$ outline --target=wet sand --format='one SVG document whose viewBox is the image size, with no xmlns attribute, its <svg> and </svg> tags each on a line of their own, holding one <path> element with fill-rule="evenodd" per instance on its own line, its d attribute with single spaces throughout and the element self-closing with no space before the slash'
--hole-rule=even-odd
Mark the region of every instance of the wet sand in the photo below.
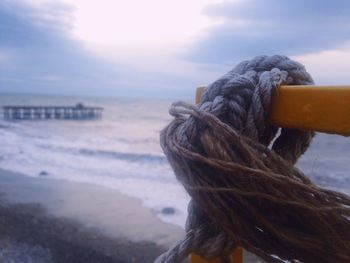
<svg viewBox="0 0 350 263">
<path fill-rule="evenodd" d="M 0 262 L 7 262 L 26 263 L 31 262 L 35 263 L 42 262 L 78 262 L 76 263 L 85 262 L 152 262 L 165 248 L 157 245 L 153 242 L 146 241 L 140 242 L 132 242 L 123 238 L 111 238 L 93 229 L 85 227 L 76 221 L 62 218 L 56 218 L 47 214 L 41 205 L 35 204 L 6 204 L 2 203 L 0 206 L 0 230 L 1 234 L 0 251 Z"/>
<path fill-rule="evenodd" d="M 0 169 L 0 262 L 6 263 L 115 263 L 138 262 L 142 263 L 153 262 L 155 258 L 184 236 L 184 230 L 179 227 L 162 222 L 152 210 L 142 206 L 141 200 L 126 196 L 115 190 L 86 183 L 79 183 L 42 177 L 30 177 Z M 263 262 L 246 252 L 244 262 Z"/>
<path fill-rule="evenodd" d="M 7 262 L 94 262 L 151 262 L 174 242 L 182 237 L 184 232 L 181 228 L 164 223 L 149 209 L 143 207 L 140 200 L 123 195 L 116 191 L 98 186 L 39 177 L 32 178 L 8 171 L 0 170 L 0 262 Z"/>
</svg>

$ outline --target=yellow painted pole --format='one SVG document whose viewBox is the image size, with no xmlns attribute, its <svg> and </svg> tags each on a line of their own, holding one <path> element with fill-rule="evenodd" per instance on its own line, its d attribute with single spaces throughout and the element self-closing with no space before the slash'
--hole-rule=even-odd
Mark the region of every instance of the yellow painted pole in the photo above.
<svg viewBox="0 0 350 263">
<path fill-rule="evenodd" d="M 217 258 L 209 261 L 204 259 L 198 255 L 194 253 L 192 253 L 190 257 L 190 263 L 221 263 L 220 259 Z M 231 262 L 234 263 L 242 263 L 243 261 L 243 249 L 240 247 L 239 247 L 235 249 L 231 256 Z"/>
<path fill-rule="evenodd" d="M 311 130 L 320 132 L 338 134 L 346 136 L 350 136 L 350 86 L 282 86 L 278 88 L 273 101 L 272 109 L 269 117 L 270 123 L 280 127 L 300 129 L 303 130 Z M 196 101 L 199 102 L 205 88 L 200 86 L 196 93 Z"/>
<path fill-rule="evenodd" d="M 232 255 L 232 262 L 235 263 L 243 263 L 243 248 L 241 247 L 237 247 L 234 251 Z"/>
<path fill-rule="evenodd" d="M 204 259 L 198 255 L 194 253 L 193 252 L 190 256 L 190 263 L 220 263 L 220 260 L 218 259 L 209 260 L 209 261 Z"/>
<path fill-rule="evenodd" d="M 350 136 L 350 86 L 313 86 L 283 86 L 279 87 L 273 99 L 272 107 L 269 118 L 271 124 L 281 127 L 305 130 L 311 130 L 320 132 L 338 134 L 346 136 Z M 206 261 L 196 254 L 192 254 L 190 258 L 190 263 L 220 263 L 219 258 L 211 261 Z M 239 247 L 232 254 L 233 263 L 243 263 L 243 249 Z M 196 91 L 196 103 L 199 103 L 201 97 L 205 91 L 205 87 L 199 87 Z"/>
<path fill-rule="evenodd" d="M 327 133 L 339 134 L 346 136 L 350 136 L 350 86 L 281 86 L 277 91 L 273 103 L 272 110 L 270 114 L 270 122 L 278 126 L 290 128 L 294 128 L 304 130 L 312 130 Z"/>
</svg>

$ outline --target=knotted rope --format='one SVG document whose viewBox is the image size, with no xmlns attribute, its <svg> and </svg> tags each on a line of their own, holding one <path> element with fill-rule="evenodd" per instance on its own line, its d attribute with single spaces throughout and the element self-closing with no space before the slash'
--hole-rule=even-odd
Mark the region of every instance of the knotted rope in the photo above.
<svg viewBox="0 0 350 263">
<path fill-rule="evenodd" d="M 314 133 L 270 126 L 267 119 L 270 109 L 272 97 L 277 87 L 282 84 L 312 84 L 313 80 L 302 65 L 283 56 L 259 56 L 252 60 L 243 62 L 208 87 L 198 106 L 189 105 L 183 102 L 174 103 L 169 112 L 176 118 L 161 132 L 161 145 L 178 179 L 192 197 L 189 207 L 185 238 L 157 259 L 157 263 L 180 262 L 193 251 L 208 259 L 220 256 L 225 263 L 235 247 L 240 246 L 269 262 L 346 262 L 350 262 L 350 196 L 321 188 L 315 185 L 299 170 L 293 165 L 309 146 Z"/>
</svg>

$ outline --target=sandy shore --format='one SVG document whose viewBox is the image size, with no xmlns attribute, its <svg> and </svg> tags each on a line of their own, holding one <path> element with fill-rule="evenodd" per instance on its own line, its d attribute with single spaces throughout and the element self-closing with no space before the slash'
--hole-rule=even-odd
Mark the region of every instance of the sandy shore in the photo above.
<svg viewBox="0 0 350 263">
<path fill-rule="evenodd" d="M 0 170 L 0 262 L 124 262 L 153 262 L 154 258 L 174 242 L 182 237 L 184 233 L 181 228 L 164 223 L 149 209 L 142 206 L 140 200 L 123 195 L 114 190 L 89 184 L 77 183 L 40 177 L 32 178 L 5 170 Z"/>
<path fill-rule="evenodd" d="M 162 222 L 150 209 L 143 207 L 140 200 L 126 196 L 114 190 L 90 184 L 59 180 L 42 177 L 33 178 L 9 171 L 0 169 L 0 262 L 5 263 L 114 263 L 138 262 L 143 263 L 151 262 L 171 245 L 183 237 L 185 231 L 179 227 Z M 244 262 L 261 262 L 246 251 Z"/>
</svg>

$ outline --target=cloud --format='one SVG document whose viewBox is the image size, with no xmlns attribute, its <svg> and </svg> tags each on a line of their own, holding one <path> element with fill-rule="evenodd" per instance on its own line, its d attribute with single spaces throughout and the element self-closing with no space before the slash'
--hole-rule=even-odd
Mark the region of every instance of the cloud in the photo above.
<svg viewBox="0 0 350 263">
<path fill-rule="evenodd" d="M 350 41 L 343 50 L 332 49 L 319 52 L 311 53 L 306 55 L 291 57 L 294 59 L 302 63 L 307 66 L 307 69 L 314 79 L 316 84 L 325 85 L 349 85 L 349 73 L 348 73 L 350 66 Z"/>
<path fill-rule="evenodd" d="M 275 54 L 298 55 L 319 52 L 326 50 L 340 48 L 350 40 L 350 0 L 335 0 L 331 1 L 323 0 L 296 0 L 290 1 L 268 0 L 263 1 L 257 0 L 246 0 L 233 2 L 226 1 L 206 8 L 205 12 L 208 16 L 222 21 L 221 25 L 207 31 L 205 35 L 197 40 L 184 55 L 187 59 L 200 63 L 208 63 L 219 64 L 232 63 L 261 54 Z"/>
<path fill-rule="evenodd" d="M 105 84 L 105 79 L 117 77 L 117 73 L 110 65 L 86 52 L 80 43 L 72 39 L 69 35 L 69 20 L 71 16 L 72 8 L 57 1 L 36 8 L 26 4 L 22 1 L 4 1 L 0 2 L 0 53 L 3 57 L 0 70 L 0 91 L 56 93 L 78 93 L 82 94 L 92 92 L 97 93 L 96 86 L 102 86 L 106 89 L 112 88 Z M 61 76 L 54 81 L 44 76 Z"/>
<path fill-rule="evenodd" d="M 143 43 L 144 37 L 140 37 L 139 46 L 129 45 L 123 37 L 112 40 L 119 31 L 113 31 L 114 23 L 110 23 L 105 33 L 112 35 L 96 50 L 88 45 L 94 38 L 89 41 L 77 37 L 75 29 L 78 20 L 77 11 L 85 6 L 86 1 L 80 0 L 70 1 L 79 5 L 71 7 L 68 0 L 1 0 L 0 5 L 0 92 L 11 92 L 101 95 L 108 96 L 192 98 L 196 86 L 208 84 L 224 73 L 241 60 L 261 54 L 271 54 L 282 53 L 302 61 L 311 66 L 312 73 L 326 81 L 323 75 L 329 69 L 317 65 L 321 60 L 324 64 L 334 56 L 333 64 L 346 65 L 345 58 L 349 58 L 350 28 L 350 2 L 346 0 L 320 1 L 237 0 L 208 6 L 203 12 L 214 25 L 202 34 L 194 34 L 195 42 L 187 41 L 178 46 L 165 44 L 157 45 Z M 98 18 L 92 7 L 81 22 L 90 22 L 83 27 L 89 32 L 89 23 L 94 23 Z M 347 75 L 343 70 L 338 73 L 331 71 L 340 78 L 345 79 Z M 187 9 L 188 21 L 179 25 L 178 31 L 190 22 L 190 13 Z M 114 16 L 112 8 L 105 22 Z M 180 10 L 176 12 L 171 17 L 181 17 Z M 193 5 L 190 9 L 198 13 L 198 6 Z M 128 24 L 120 23 L 124 30 L 128 30 Z M 116 42 L 126 46 L 126 50 L 119 47 Z M 96 30 L 106 24 L 101 22 Z M 209 0 L 205 3 L 211 3 L 215 0 Z M 134 22 L 140 25 L 142 20 Z M 182 1 L 185 9 L 186 2 Z"/>
<path fill-rule="evenodd" d="M 204 70 L 197 70 L 188 62 L 169 58 L 169 54 L 165 51 L 147 49 L 147 57 L 138 56 L 135 50 L 135 62 L 144 63 L 145 67 L 140 68 L 137 64 L 131 65 L 121 59 L 117 63 L 86 48 L 86 44 L 76 39 L 72 33 L 75 8 L 58 0 L 47 1 L 27 0 L 2 0 L 0 4 L 0 92 L 33 93 L 60 94 L 91 95 L 136 97 L 193 97 L 194 90 L 199 80 L 203 81 L 204 77 L 208 77 L 211 74 L 201 74 Z"/>
<path fill-rule="evenodd" d="M 1 31 L 0 45 L 3 47 L 10 47 L 43 46 L 53 45 L 54 43 L 66 41 L 65 34 L 71 25 L 69 22 L 72 9 L 70 6 L 52 2 L 50 5 L 46 4 L 38 8 L 34 8 L 17 0 L 5 0 L 0 3 L 0 27 Z"/>
<path fill-rule="evenodd" d="M 3 68 L 5 68 L 11 66 L 13 58 L 12 60 L 12 54 L 9 52 L 3 51 L 5 50 L 0 50 L 0 69 Z"/>
</svg>

